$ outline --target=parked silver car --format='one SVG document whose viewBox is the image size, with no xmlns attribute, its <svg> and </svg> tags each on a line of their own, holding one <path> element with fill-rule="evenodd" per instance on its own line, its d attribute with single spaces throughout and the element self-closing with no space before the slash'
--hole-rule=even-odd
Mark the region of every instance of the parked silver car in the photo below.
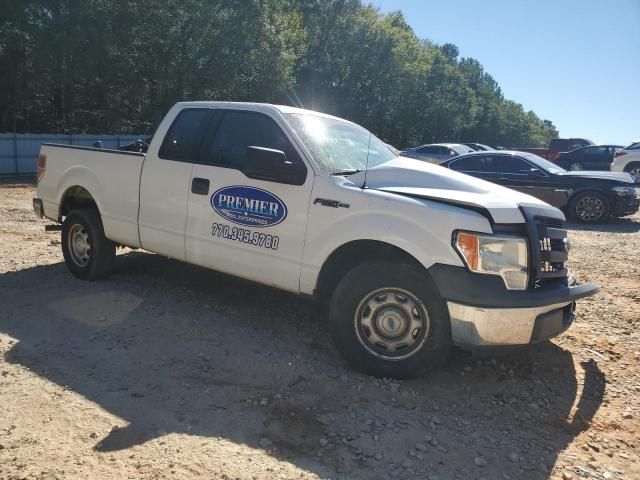
<svg viewBox="0 0 640 480">
<path fill-rule="evenodd" d="M 401 155 L 405 157 L 413 158 L 437 164 L 454 157 L 464 154 L 473 152 L 474 150 L 462 144 L 446 143 L 439 143 L 437 144 L 429 144 L 402 151 Z"/>
</svg>

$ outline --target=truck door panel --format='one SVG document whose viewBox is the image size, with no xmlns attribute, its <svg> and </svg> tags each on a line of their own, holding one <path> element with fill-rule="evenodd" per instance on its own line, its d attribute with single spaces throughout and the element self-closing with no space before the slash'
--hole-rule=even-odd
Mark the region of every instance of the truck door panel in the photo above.
<svg viewBox="0 0 640 480">
<path fill-rule="evenodd" d="M 214 133 L 210 127 L 201 155 L 201 163 L 193 166 L 191 183 L 209 181 L 209 190 L 206 195 L 190 190 L 188 204 L 188 214 L 185 239 L 187 260 L 193 263 L 294 292 L 299 292 L 300 264 L 304 243 L 313 176 L 307 173 L 303 186 L 249 178 L 241 171 L 248 155 L 248 147 L 261 147 L 283 151 L 290 162 L 304 162 L 282 128 L 274 119 L 262 113 L 247 111 L 227 110 L 220 112 L 221 117 Z"/>
</svg>

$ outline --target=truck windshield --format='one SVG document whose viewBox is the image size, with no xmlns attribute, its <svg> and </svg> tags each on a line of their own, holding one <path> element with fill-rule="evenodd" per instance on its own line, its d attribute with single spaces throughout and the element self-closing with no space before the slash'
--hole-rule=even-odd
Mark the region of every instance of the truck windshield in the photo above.
<svg viewBox="0 0 640 480">
<path fill-rule="evenodd" d="M 285 115 L 289 123 L 314 157 L 325 175 L 336 174 L 341 172 L 352 173 L 363 170 L 366 168 L 376 166 L 396 158 L 389 146 L 363 128 L 352 123 L 333 118 L 324 117 L 319 115 L 291 113 Z"/>
</svg>

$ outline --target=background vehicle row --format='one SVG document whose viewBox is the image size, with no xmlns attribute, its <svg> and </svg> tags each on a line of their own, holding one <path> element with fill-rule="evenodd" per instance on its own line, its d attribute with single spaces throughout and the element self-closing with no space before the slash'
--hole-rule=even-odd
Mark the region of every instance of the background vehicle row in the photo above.
<svg viewBox="0 0 640 480">
<path fill-rule="evenodd" d="M 631 145 L 621 150 L 619 150 L 615 153 L 613 162 L 611 165 L 611 171 L 622 172 L 627 172 L 634 178 L 636 183 L 640 185 L 640 142 L 636 142 Z"/>
<path fill-rule="evenodd" d="M 595 223 L 607 221 L 611 216 L 619 217 L 633 214 L 638 211 L 639 205 L 633 180 L 629 175 L 610 172 L 592 172 L 582 171 L 568 172 L 557 165 L 532 154 L 523 152 L 494 151 L 492 152 L 478 152 L 457 157 L 442 163 L 442 166 L 532 195 L 564 211 L 573 218 L 583 223 Z"/>
</svg>

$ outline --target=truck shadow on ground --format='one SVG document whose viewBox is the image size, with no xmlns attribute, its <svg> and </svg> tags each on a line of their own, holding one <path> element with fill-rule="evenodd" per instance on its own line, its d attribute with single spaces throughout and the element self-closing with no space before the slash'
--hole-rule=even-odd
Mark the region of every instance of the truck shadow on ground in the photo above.
<svg viewBox="0 0 640 480">
<path fill-rule="evenodd" d="M 0 330 L 17 339 L 5 360 L 25 367 L 51 381 L 75 391 L 128 423 L 126 427 L 113 430 L 103 438 L 87 439 L 98 452 L 118 451 L 173 432 L 210 437 L 221 437 L 259 449 L 323 477 L 385 479 L 392 476 L 407 477 L 412 474 L 442 478 L 548 478 L 558 455 L 590 422 L 604 398 L 605 378 L 595 363 L 582 364 L 576 373 L 571 353 L 551 343 L 500 357 L 479 360 L 456 352 L 446 368 L 427 377 L 403 382 L 373 379 L 349 370 L 331 345 L 323 323 L 324 311 L 310 301 L 150 254 L 132 253 L 118 257 L 118 272 L 102 282 L 84 282 L 73 279 L 61 263 L 0 275 Z M 478 455 L 487 460 L 481 468 L 475 464 Z M 578 388 L 577 374 L 583 378 L 583 388 Z"/>
</svg>

